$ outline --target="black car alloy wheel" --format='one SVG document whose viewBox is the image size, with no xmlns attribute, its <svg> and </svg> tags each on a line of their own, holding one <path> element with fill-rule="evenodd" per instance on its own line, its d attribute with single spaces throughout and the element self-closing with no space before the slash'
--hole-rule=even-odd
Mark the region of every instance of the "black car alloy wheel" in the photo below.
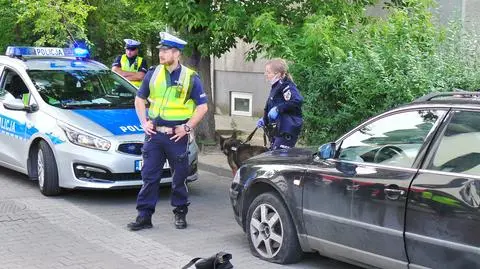
<svg viewBox="0 0 480 269">
<path fill-rule="evenodd" d="M 256 256 L 268 261 L 283 264 L 298 262 L 302 256 L 302 251 L 298 241 L 297 233 L 291 217 L 282 201 L 272 192 L 262 194 L 255 198 L 248 208 L 246 228 L 249 243 L 252 253 Z"/>
</svg>

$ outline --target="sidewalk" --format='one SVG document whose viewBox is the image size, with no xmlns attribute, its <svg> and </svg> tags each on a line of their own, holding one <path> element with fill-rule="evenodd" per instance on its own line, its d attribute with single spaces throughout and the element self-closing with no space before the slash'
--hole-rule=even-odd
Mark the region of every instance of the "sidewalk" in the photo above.
<svg viewBox="0 0 480 269">
<path fill-rule="evenodd" d="M 258 118 L 254 117 L 221 115 L 215 115 L 216 131 L 224 137 L 230 137 L 230 135 L 234 129 L 238 131 L 237 136 L 240 140 L 245 140 L 248 135 L 255 129 Z M 198 159 L 199 161 L 199 169 L 217 174 L 222 176 L 229 177 L 233 176 L 230 168 L 227 162 L 227 158 L 220 150 L 220 146 L 218 145 L 215 147 L 208 146 L 204 148 L 203 152 L 200 152 Z M 263 145 L 263 131 L 258 129 L 249 144 L 259 145 Z"/>
</svg>

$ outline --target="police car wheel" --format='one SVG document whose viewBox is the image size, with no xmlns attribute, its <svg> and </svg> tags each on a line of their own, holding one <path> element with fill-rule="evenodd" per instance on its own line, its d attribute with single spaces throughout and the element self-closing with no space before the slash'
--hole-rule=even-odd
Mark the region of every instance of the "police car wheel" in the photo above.
<svg viewBox="0 0 480 269">
<path fill-rule="evenodd" d="M 295 226 L 286 206 L 278 196 L 272 192 L 269 192 L 258 195 L 253 201 L 248 208 L 246 222 L 246 234 L 252 254 L 260 258 L 271 262 L 283 264 L 296 263 L 302 258 L 303 252 L 299 243 L 297 232 Z"/>
<path fill-rule="evenodd" d="M 58 172 L 56 163 L 55 158 L 51 149 L 48 144 L 44 141 L 40 141 L 38 146 L 36 167 L 37 171 L 38 178 L 38 182 L 41 193 L 47 196 L 58 195 L 61 191 L 58 181 Z"/>
</svg>

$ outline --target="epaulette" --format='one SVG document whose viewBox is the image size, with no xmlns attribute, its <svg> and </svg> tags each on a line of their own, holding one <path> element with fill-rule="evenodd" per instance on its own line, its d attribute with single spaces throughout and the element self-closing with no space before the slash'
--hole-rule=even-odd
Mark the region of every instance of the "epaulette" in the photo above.
<svg viewBox="0 0 480 269">
<path fill-rule="evenodd" d="M 156 68 L 156 66 L 150 66 L 148 70 L 152 70 Z"/>
</svg>

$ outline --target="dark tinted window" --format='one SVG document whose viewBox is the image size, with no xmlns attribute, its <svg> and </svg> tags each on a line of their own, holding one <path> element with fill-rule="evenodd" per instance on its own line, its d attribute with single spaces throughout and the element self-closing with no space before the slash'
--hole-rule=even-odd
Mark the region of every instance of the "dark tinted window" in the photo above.
<svg viewBox="0 0 480 269">
<path fill-rule="evenodd" d="M 23 80 L 20 75 L 13 71 L 9 69 L 5 69 L 5 71 L 2 77 L 2 80 L 0 92 L 0 98 L 6 100 L 15 98 L 16 99 L 22 99 L 23 95 L 29 93 L 28 88 Z"/>
<path fill-rule="evenodd" d="M 450 121 L 441 139 L 433 159 L 429 165 L 428 169 L 443 171 L 448 172 L 465 173 L 473 175 L 480 175 L 480 113 L 467 111 L 456 111 Z"/>
<path fill-rule="evenodd" d="M 420 110 L 416 111 L 410 111 L 393 114 L 379 119 L 364 126 L 344 140 L 341 145 L 339 158 L 343 160 L 361 162 L 377 163 L 402 167 L 411 167 L 420 149 L 429 133 L 433 130 L 439 119 L 441 119 L 445 112 L 438 110 Z"/>
</svg>

